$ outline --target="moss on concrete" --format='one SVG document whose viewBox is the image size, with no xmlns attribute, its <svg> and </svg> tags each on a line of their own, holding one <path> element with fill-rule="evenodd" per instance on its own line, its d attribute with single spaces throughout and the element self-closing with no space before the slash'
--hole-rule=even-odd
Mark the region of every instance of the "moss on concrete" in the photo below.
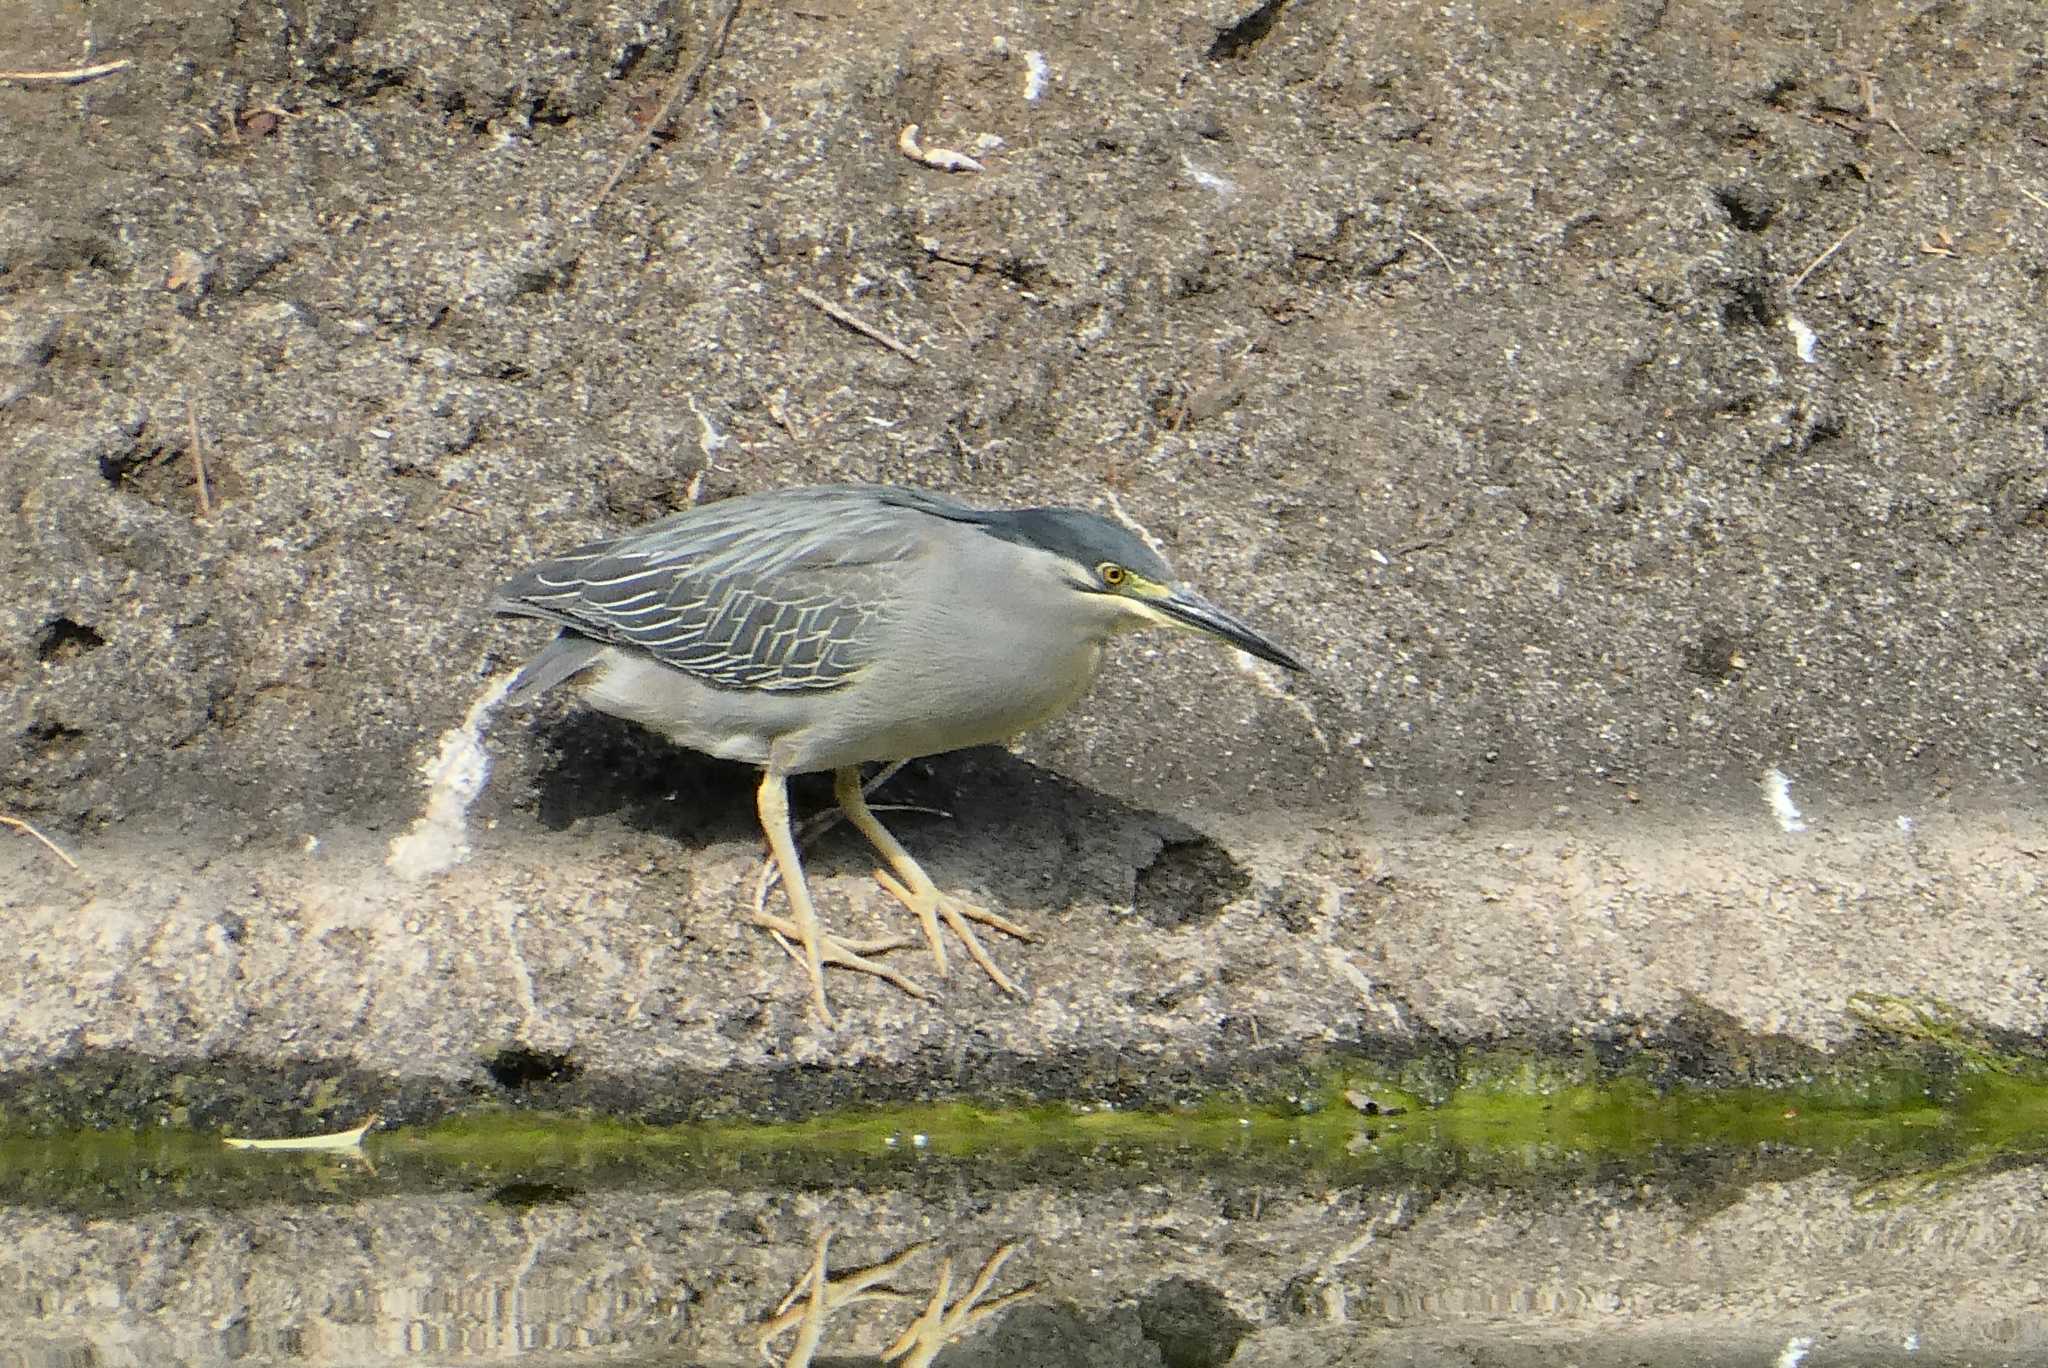
<svg viewBox="0 0 2048 1368">
<path fill-rule="evenodd" d="M 1937 1012 L 1886 1008 L 1905 1049 L 1865 1052 L 1797 1085 L 1657 1088 L 1637 1071 L 1615 1072 L 1590 1053 L 1565 1056 L 1506 1050 L 1466 1054 L 1450 1083 L 1430 1060 L 1383 1070 L 1360 1060 L 1329 1068 L 1317 1089 L 1261 1106 L 1223 1099 L 1172 1110 L 1050 1105 L 998 1109 L 964 1102 L 851 1109 L 792 1123 L 722 1121 L 656 1126 L 586 1114 L 493 1110 L 370 1134 L 361 1156 L 229 1152 L 212 1133 L 170 1130 L 0 1136 L 0 1199 L 98 1207 L 283 1199 L 321 1200 L 455 1184 L 530 1195 L 633 1183 L 808 1186 L 849 1182 L 910 1182 L 969 1169 L 982 1181 L 1101 1182 L 1166 1161 L 1274 1173 L 1315 1171 L 1335 1182 L 1413 1181 L 1432 1174 L 1510 1182 L 1549 1181 L 1581 1170 L 1712 1173 L 1705 1186 L 1825 1164 L 1867 1173 L 1875 1183 L 1925 1183 L 2048 1149 L 2048 1065 L 1990 1042 Z"/>
</svg>

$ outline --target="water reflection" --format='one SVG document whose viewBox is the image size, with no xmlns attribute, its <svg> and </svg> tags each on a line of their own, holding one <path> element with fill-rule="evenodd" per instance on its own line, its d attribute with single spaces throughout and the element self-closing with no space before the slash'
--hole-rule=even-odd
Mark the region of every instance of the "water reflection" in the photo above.
<svg viewBox="0 0 2048 1368">
<path fill-rule="evenodd" d="M 883 1262 L 831 1277 L 827 1269 L 832 1230 L 821 1231 L 811 1265 L 755 1335 L 755 1346 L 766 1358 L 772 1342 L 793 1329 L 796 1337 L 782 1368 L 809 1368 L 822 1343 L 828 1322 L 837 1311 L 861 1302 L 899 1303 L 912 1299 L 906 1294 L 880 1285 L 930 1248 L 922 1243 L 905 1248 Z M 1030 1285 L 982 1302 L 1017 1245 L 1003 1245 L 987 1258 L 966 1294 L 951 1303 L 952 1258 L 941 1258 L 929 1302 L 879 1354 L 884 1363 L 902 1362 L 903 1368 L 930 1368 L 941 1349 L 999 1311 L 1034 1294 Z"/>
<path fill-rule="evenodd" d="M 1003 1164 L 942 1160 L 781 1168 L 769 1160 L 687 1166 L 425 1164 L 394 1144 L 371 1166 L 330 1156 L 290 1156 L 216 1166 L 201 1156 L 157 1155 L 122 1179 L 106 1164 L 60 1195 L 48 1174 L 0 1168 L 0 1365 L 396 1364 L 517 1359 L 536 1365 L 908 1364 L 929 1368 L 1221 1368 L 1437 1362 L 1549 1363 L 1772 1363 L 1798 1341 L 1804 1368 L 1840 1363 L 1987 1364 L 2036 1360 L 2048 1353 L 2048 1304 L 2037 1271 L 2048 1258 L 2042 1171 L 2022 1166 L 1916 1188 L 1815 1167 L 1739 1163 L 1653 1173 L 1366 1175 L 1216 1156 L 1100 1156 Z"/>
</svg>

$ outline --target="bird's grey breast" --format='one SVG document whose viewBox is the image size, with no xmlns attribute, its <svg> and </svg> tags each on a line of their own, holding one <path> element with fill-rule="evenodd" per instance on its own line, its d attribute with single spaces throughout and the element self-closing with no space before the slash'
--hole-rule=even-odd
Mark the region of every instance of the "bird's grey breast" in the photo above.
<svg viewBox="0 0 2048 1368">
<path fill-rule="evenodd" d="M 930 536 L 926 557 L 886 634 L 886 649 L 863 681 L 869 686 L 830 727 L 870 736 L 879 744 L 873 758 L 930 753 L 1012 738 L 1072 705 L 1093 682 L 1101 660 L 1102 639 L 1073 612 L 1072 594 L 1053 557 L 994 538 L 975 527 L 950 523 Z"/>
</svg>

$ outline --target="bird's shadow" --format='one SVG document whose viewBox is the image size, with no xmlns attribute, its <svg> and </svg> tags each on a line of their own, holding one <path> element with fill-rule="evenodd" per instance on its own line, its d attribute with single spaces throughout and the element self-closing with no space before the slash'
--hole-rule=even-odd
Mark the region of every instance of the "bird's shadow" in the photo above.
<svg viewBox="0 0 2048 1368">
<path fill-rule="evenodd" d="M 563 831 L 581 820 L 614 815 L 633 828 L 694 842 L 745 838 L 759 829 L 754 813 L 759 771 L 752 766 L 721 760 L 674 745 L 637 724 L 579 708 L 536 723 L 531 729 L 544 757 L 534 779 L 538 820 L 550 830 Z"/>
<path fill-rule="evenodd" d="M 1175 817 L 1121 801 L 993 746 L 915 759 L 871 797 L 879 812 L 942 886 L 978 885 L 1008 904 L 1059 905 L 1090 897 L 1128 905 L 1153 924 L 1169 929 L 1206 921 L 1250 887 L 1250 876 L 1220 843 Z M 584 820 L 608 817 L 688 846 L 760 838 L 756 804 L 759 769 L 684 749 L 633 723 L 581 709 L 532 724 L 542 757 L 533 780 L 539 821 L 553 831 Z M 862 839 L 842 823 L 819 841 L 806 860 L 822 870 L 873 859 Z M 790 779 L 792 809 L 800 817 L 833 805 L 831 775 L 811 773 Z"/>
</svg>

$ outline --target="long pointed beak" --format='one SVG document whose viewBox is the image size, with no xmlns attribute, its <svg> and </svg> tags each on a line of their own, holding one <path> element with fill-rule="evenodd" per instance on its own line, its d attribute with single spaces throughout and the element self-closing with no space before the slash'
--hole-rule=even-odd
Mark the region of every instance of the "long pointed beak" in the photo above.
<svg viewBox="0 0 2048 1368">
<path fill-rule="evenodd" d="M 1150 606 L 1183 626 L 1226 642 L 1263 660 L 1299 673 L 1306 668 L 1299 660 L 1241 620 L 1192 590 L 1176 587 L 1167 596 L 1147 600 Z"/>
</svg>

